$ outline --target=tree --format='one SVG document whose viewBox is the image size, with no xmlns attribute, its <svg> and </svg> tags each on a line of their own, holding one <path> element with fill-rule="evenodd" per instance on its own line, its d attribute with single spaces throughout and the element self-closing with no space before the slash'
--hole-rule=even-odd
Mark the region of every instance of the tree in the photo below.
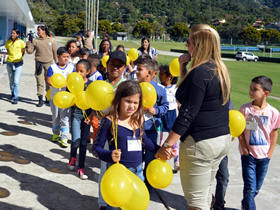
<svg viewBox="0 0 280 210">
<path fill-rule="evenodd" d="M 112 32 L 112 27 L 110 21 L 107 19 L 103 19 L 105 20 L 100 20 L 98 26 L 99 33 L 104 34 L 111 34 Z"/>
<path fill-rule="evenodd" d="M 160 38 L 163 34 L 165 30 L 163 26 L 159 23 L 156 21 L 154 21 L 152 25 L 153 36 L 158 37 L 160 36 Z"/>
<path fill-rule="evenodd" d="M 126 30 L 123 24 L 119 23 L 120 22 L 116 22 L 112 24 L 112 33 L 119 32 L 126 32 Z"/>
<path fill-rule="evenodd" d="M 274 42 L 279 42 L 280 40 L 280 32 L 278 30 L 274 29 L 270 29 L 266 30 L 261 30 L 261 33 L 262 41 L 267 42 L 273 43 Z"/>
<path fill-rule="evenodd" d="M 144 20 L 140 21 L 138 21 L 135 26 L 132 32 L 133 35 L 138 38 L 145 36 L 150 37 L 152 34 L 152 28 L 151 24 Z"/>
<path fill-rule="evenodd" d="M 261 40 L 261 32 L 252 26 L 247 26 L 249 27 L 244 27 L 242 31 L 239 35 L 240 39 L 244 42 L 242 43 L 249 44 L 256 44 L 260 42 Z"/>
<path fill-rule="evenodd" d="M 170 30 L 170 34 L 171 38 L 177 41 L 181 41 L 189 36 L 190 29 L 189 28 L 186 24 L 182 22 L 179 22 L 175 24 Z"/>
</svg>

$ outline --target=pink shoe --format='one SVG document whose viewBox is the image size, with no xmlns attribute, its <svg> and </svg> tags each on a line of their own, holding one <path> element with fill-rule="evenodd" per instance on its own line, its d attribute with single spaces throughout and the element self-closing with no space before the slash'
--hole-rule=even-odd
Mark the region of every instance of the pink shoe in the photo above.
<svg viewBox="0 0 280 210">
<path fill-rule="evenodd" d="M 88 176 L 84 173 L 84 169 L 78 169 L 78 174 L 80 178 L 80 179 L 84 180 L 88 179 Z"/>
<path fill-rule="evenodd" d="M 76 165 L 77 158 L 72 157 L 69 162 L 68 166 L 69 170 L 74 170 L 74 169 Z"/>
</svg>

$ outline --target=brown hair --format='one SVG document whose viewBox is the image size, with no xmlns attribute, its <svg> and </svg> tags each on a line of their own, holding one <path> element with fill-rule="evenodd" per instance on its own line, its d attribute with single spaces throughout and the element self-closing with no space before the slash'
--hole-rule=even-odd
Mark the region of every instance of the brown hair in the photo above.
<svg viewBox="0 0 280 210">
<path fill-rule="evenodd" d="M 137 128 L 140 128 L 140 138 L 141 138 L 144 132 L 143 123 L 143 116 L 144 116 L 142 104 L 142 92 L 139 83 L 136 81 L 131 80 L 127 80 L 127 81 L 122 82 L 118 87 L 115 94 L 114 100 L 112 101 L 112 105 L 110 110 L 107 116 L 112 117 L 114 121 L 114 124 L 117 125 L 117 122 L 119 118 L 119 112 L 120 107 L 119 107 L 121 99 L 122 98 L 138 94 L 140 95 L 139 105 L 137 110 L 136 111 L 131 117 L 129 123 L 134 128 L 134 132 Z"/>
</svg>

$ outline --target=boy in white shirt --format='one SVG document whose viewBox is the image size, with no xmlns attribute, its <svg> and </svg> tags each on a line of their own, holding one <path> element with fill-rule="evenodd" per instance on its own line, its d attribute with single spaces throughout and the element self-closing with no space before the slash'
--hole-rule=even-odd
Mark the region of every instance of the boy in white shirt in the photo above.
<svg viewBox="0 0 280 210">
<path fill-rule="evenodd" d="M 65 109 L 61 109 L 55 106 L 53 102 L 53 98 L 56 93 L 60 91 L 65 91 L 67 87 L 59 88 L 55 88 L 51 86 L 50 79 L 53 74 L 58 73 L 62 74 L 65 78 L 66 79 L 69 74 L 75 71 L 75 68 L 72 64 L 68 63 L 68 61 L 70 56 L 68 50 L 64 47 L 60 47 L 57 51 L 58 59 L 58 63 L 54 64 L 52 64 L 49 68 L 47 72 L 47 76 L 46 81 L 48 85 L 50 85 L 51 90 L 51 94 L 50 105 L 52 113 L 52 129 L 53 133 L 52 140 L 54 142 L 59 142 L 62 147 L 68 147 L 68 140 L 70 133 L 69 125 L 71 113 L 71 109 L 69 108 Z"/>
</svg>

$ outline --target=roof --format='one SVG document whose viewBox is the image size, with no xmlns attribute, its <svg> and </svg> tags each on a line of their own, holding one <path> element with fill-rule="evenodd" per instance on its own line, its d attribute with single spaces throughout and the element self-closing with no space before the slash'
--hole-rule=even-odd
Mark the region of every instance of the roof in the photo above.
<svg viewBox="0 0 280 210">
<path fill-rule="evenodd" d="M 0 16 L 12 16 L 15 20 L 17 22 L 28 27 L 33 27 L 34 23 L 33 17 L 26 0 L 1 0 L 0 7 Z"/>
</svg>

